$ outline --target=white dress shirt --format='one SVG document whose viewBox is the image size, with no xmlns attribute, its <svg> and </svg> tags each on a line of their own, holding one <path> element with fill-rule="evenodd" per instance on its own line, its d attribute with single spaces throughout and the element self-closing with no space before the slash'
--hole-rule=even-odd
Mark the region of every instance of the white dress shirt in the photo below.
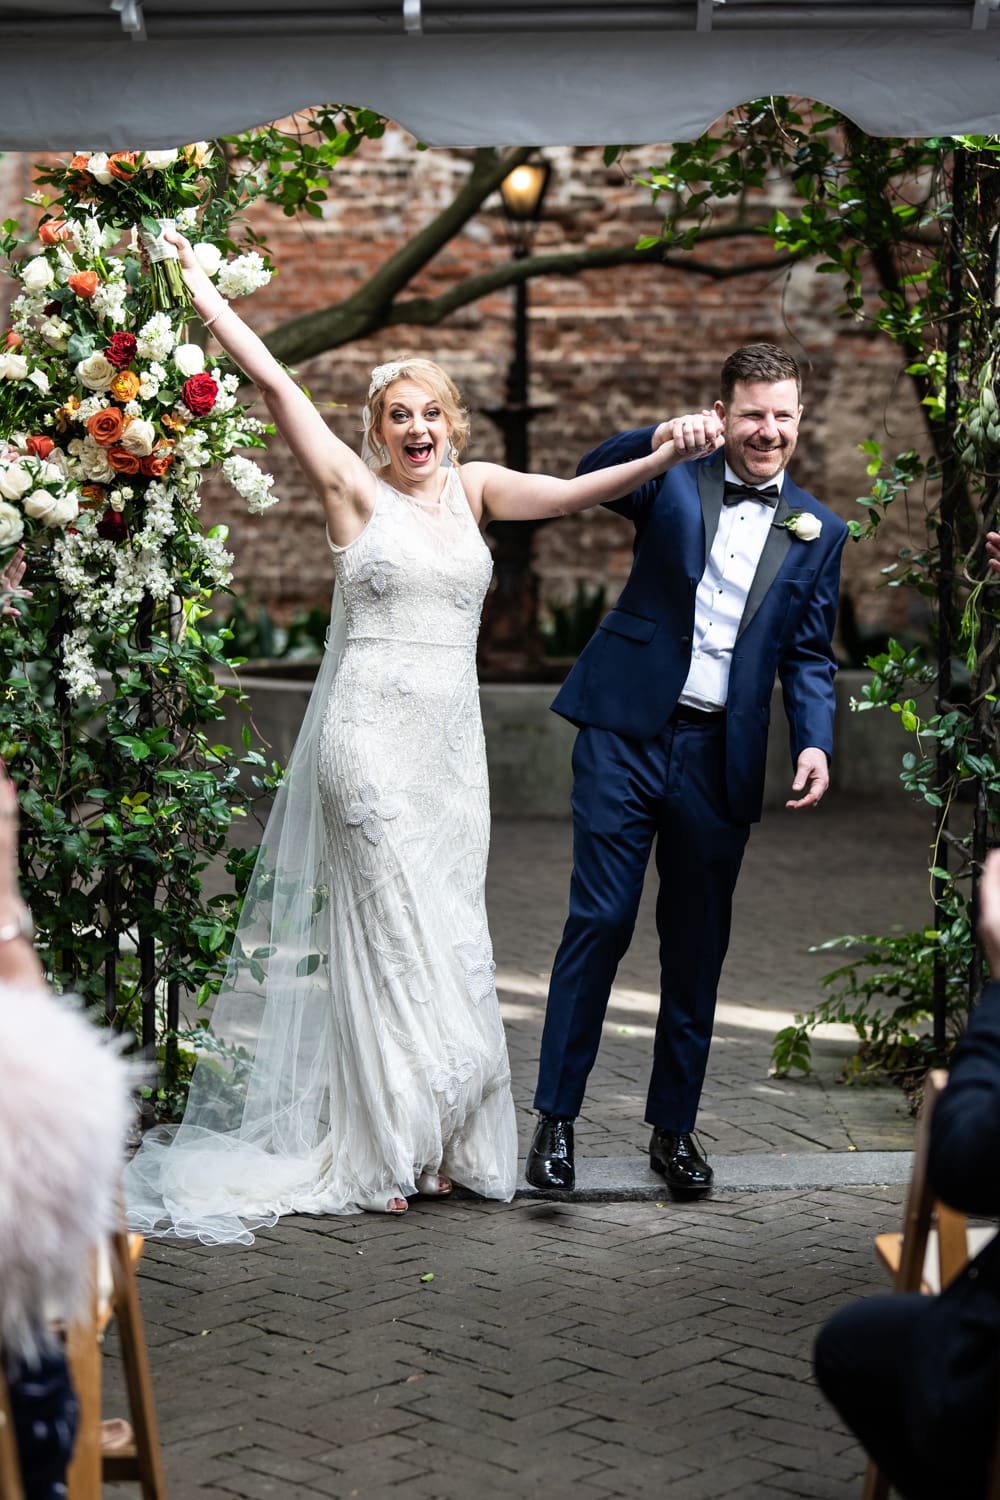
<svg viewBox="0 0 1000 1500">
<path fill-rule="evenodd" d="M 732 655 L 746 602 L 775 512 L 774 506 L 748 499 L 723 507 L 708 560 L 696 593 L 693 645 L 689 672 L 678 702 L 706 711 L 717 711 L 725 708 Z M 761 488 L 774 484 L 781 490 L 784 471 L 754 487 Z M 726 463 L 725 481 L 743 483 Z"/>
</svg>

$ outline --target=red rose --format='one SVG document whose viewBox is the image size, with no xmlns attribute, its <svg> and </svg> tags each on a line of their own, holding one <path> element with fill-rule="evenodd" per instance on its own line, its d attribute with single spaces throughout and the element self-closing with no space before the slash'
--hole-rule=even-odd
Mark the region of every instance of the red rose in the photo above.
<svg viewBox="0 0 1000 1500">
<path fill-rule="evenodd" d="M 127 367 L 135 357 L 137 346 L 137 340 L 133 334 L 124 332 L 116 332 L 112 337 L 109 347 L 105 349 L 104 353 L 109 362 L 117 369 L 121 370 Z"/>
<path fill-rule="evenodd" d="M 96 525 L 97 534 L 102 538 L 114 542 L 123 541 L 127 535 L 127 527 L 124 515 L 109 508 L 102 516 Z"/>
<path fill-rule="evenodd" d="M 182 389 L 182 398 L 185 404 L 194 415 L 200 416 L 209 413 L 215 405 L 219 392 L 218 383 L 207 373 L 202 372 L 191 376 L 185 383 Z"/>
<path fill-rule="evenodd" d="M 45 460 L 55 447 L 53 440 L 45 435 L 28 436 L 26 447 L 28 453 L 41 460 Z"/>
</svg>

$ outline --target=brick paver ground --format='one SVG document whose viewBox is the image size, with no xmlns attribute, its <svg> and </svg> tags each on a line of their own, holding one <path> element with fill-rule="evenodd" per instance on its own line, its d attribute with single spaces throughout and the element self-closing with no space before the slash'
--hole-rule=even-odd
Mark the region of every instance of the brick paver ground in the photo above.
<svg viewBox="0 0 1000 1500">
<path fill-rule="evenodd" d="M 898 1222 L 903 1189 L 875 1185 L 790 1191 L 720 1192 L 700 1204 L 674 1205 L 666 1196 L 646 1202 L 484 1204 L 473 1200 L 415 1204 L 406 1218 L 287 1219 L 245 1249 L 160 1241 L 148 1245 L 140 1280 L 173 1500 L 327 1496 L 486 1500 L 493 1496 L 597 1497 L 857 1497 L 863 1460 L 812 1384 L 809 1353 L 816 1329 L 837 1305 L 884 1286 L 871 1255 L 873 1234 Z M 924 821 L 901 799 L 850 805 L 831 802 L 809 818 L 774 813 L 754 834 L 742 881 L 700 1131 L 713 1157 L 763 1152 L 832 1154 L 908 1148 L 913 1129 L 897 1092 L 883 1087 L 846 1088 L 836 1080 L 847 1042 L 822 1042 L 813 1078 L 789 1083 L 770 1079 L 767 1064 L 775 1019 L 811 1004 L 831 959 L 808 954 L 808 945 L 836 935 L 925 922 Z M 490 880 L 491 920 L 521 1124 L 526 1137 L 546 977 L 563 918 L 568 868 L 568 828 L 538 823 L 496 828 Z M 658 965 L 648 902 L 609 1014 L 604 1044 L 578 1137 L 581 1156 L 636 1159 L 647 1143 L 641 1115 Z M 108 1346 L 109 1406 L 121 1397 L 113 1335 Z"/>
</svg>

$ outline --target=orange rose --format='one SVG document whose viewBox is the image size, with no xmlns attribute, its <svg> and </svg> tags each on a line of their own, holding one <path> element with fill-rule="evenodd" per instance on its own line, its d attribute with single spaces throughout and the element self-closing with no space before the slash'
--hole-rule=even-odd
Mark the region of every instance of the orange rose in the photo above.
<svg viewBox="0 0 1000 1500">
<path fill-rule="evenodd" d="M 103 486 L 96 484 L 88 484 L 81 487 L 79 493 L 87 501 L 89 506 L 96 507 L 100 506 L 102 510 L 106 503 L 106 491 Z"/>
<path fill-rule="evenodd" d="M 180 155 L 191 164 L 199 168 L 205 166 L 211 155 L 211 147 L 210 143 L 203 141 L 191 144 L 181 148 Z"/>
<path fill-rule="evenodd" d="M 108 448 L 119 442 L 123 429 L 123 419 L 121 411 L 111 406 L 97 412 L 89 418 L 86 424 L 88 431 L 99 445 Z"/>
<path fill-rule="evenodd" d="M 136 152 L 122 152 L 112 153 L 108 158 L 107 169 L 113 177 L 126 182 L 131 180 L 135 173 Z"/>
<path fill-rule="evenodd" d="M 152 454 L 140 460 L 140 471 L 149 478 L 162 478 L 167 472 L 173 460 L 173 444 L 165 440 L 159 444 Z"/>
<path fill-rule="evenodd" d="M 67 278 L 68 285 L 78 297 L 84 300 L 88 300 L 93 297 L 100 285 L 100 278 L 97 272 L 90 270 L 73 274 Z"/>
<path fill-rule="evenodd" d="M 56 446 L 52 439 L 44 435 L 29 436 L 26 443 L 27 452 L 41 460 L 46 459 Z"/>
<path fill-rule="evenodd" d="M 53 219 L 45 222 L 39 226 L 38 235 L 39 239 L 43 245 L 54 245 L 69 238 L 69 232 L 63 220 Z"/>
<path fill-rule="evenodd" d="M 16 350 L 22 345 L 23 341 L 21 336 L 13 329 L 8 329 L 4 335 L 4 349 L 9 352 Z"/>
<path fill-rule="evenodd" d="M 81 201 L 87 201 L 90 196 L 89 190 L 94 184 L 89 172 L 89 156 L 85 154 L 75 154 L 70 162 L 67 177 L 67 187 L 81 197 Z"/>
<path fill-rule="evenodd" d="M 140 388 L 140 379 L 132 370 L 122 370 L 114 377 L 109 388 L 112 395 L 118 400 L 124 403 L 131 401 L 137 396 Z"/>
<path fill-rule="evenodd" d="M 140 464 L 139 459 L 120 446 L 115 446 L 107 448 L 107 458 L 113 470 L 117 473 L 128 475 L 137 475 L 140 471 Z"/>
</svg>

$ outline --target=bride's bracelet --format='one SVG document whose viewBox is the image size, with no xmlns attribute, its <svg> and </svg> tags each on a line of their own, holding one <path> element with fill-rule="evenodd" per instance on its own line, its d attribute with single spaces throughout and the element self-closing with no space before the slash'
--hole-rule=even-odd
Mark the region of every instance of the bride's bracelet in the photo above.
<svg viewBox="0 0 1000 1500">
<path fill-rule="evenodd" d="M 201 318 L 204 329 L 210 329 L 229 307 L 230 303 L 223 297 L 222 304 L 216 312 L 209 318 Z"/>
</svg>

